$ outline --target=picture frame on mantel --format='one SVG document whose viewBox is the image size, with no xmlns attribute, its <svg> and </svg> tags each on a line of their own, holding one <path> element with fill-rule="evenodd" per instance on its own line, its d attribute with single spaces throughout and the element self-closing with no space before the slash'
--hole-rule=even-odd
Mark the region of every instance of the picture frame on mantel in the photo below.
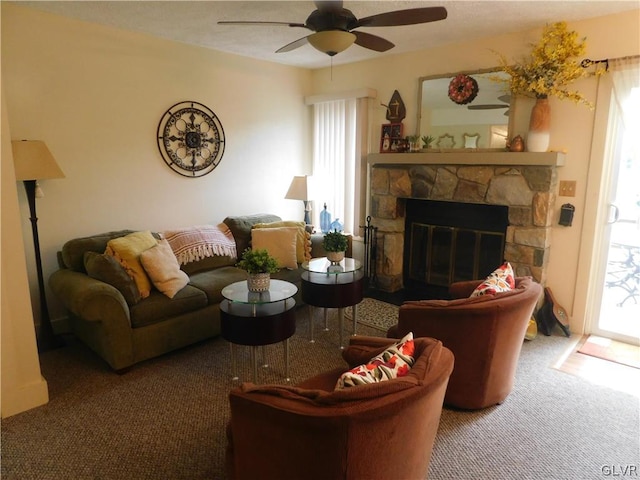
<svg viewBox="0 0 640 480">
<path fill-rule="evenodd" d="M 393 153 L 397 152 L 398 146 L 403 139 L 403 123 L 390 123 L 388 124 L 382 124 L 381 130 L 380 147 L 380 153 Z"/>
</svg>

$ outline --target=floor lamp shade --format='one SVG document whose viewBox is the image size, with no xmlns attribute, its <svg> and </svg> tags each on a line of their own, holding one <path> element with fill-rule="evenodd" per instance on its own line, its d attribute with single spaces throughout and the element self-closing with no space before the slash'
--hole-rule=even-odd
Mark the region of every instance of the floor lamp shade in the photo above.
<svg viewBox="0 0 640 480">
<path fill-rule="evenodd" d="M 62 171 L 44 142 L 23 140 L 24 141 L 12 141 L 12 149 L 16 178 L 23 181 L 29 206 L 34 246 L 39 292 L 40 316 L 40 324 L 36 331 L 36 335 L 39 352 L 62 346 L 63 340 L 54 334 L 51 323 L 46 299 L 38 231 L 36 209 L 36 184 L 37 180 L 64 178 Z"/>
<path fill-rule="evenodd" d="M 44 142 L 36 140 L 23 140 L 21 141 L 12 141 L 12 148 L 15 168 L 16 180 L 39 180 L 61 178 L 65 176 Z"/>
<path fill-rule="evenodd" d="M 301 200 L 303 201 L 305 210 L 305 216 L 304 218 L 305 224 L 310 225 L 310 213 L 311 209 L 309 199 L 308 176 L 294 176 L 285 197 L 286 199 Z"/>
</svg>

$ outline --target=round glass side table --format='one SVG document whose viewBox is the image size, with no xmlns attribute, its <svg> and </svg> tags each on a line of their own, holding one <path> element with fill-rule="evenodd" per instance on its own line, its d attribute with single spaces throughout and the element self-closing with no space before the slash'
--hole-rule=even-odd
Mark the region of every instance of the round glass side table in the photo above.
<svg viewBox="0 0 640 480">
<path fill-rule="evenodd" d="M 364 274 L 362 262 L 352 258 L 345 258 L 339 263 L 330 262 L 326 257 L 312 259 L 302 264 L 303 269 L 301 287 L 302 299 L 309 307 L 310 341 L 314 343 L 314 327 L 311 306 L 325 308 L 325 330 L 327 330 L 327 308 L 338 308 L 339 322 L 340 348 L 343 348 L 344 311 L 345 307 L 352 307 L 353 325 L 353 335 L 357 334 L 357 305 L 363 300 L 364 286 Z"/>
<path fill-rule="evenodd" d="M 233 380 L 238 380 L 235 347 L 241 345 L 251 346 L 251 358 L 253 369 L 253 382 L 257 384 L 257 362 L 256 347 L 282 342 L 284 346 L 285 378 L 289 382 L 289 339 L 295 332 L 296 327 L 294 307 L 296 303 L 293 297 L 298 290 L 294 284 L 284 281 L 271 279 L 269 290 L 264 292 L 249 292 L 246 281 L 237 282 L 229 285 L 222 290 L 224 300 L 220 303 L 221 319 L 221 335 L 230 343 L 232 376 Z"/>
</svg>

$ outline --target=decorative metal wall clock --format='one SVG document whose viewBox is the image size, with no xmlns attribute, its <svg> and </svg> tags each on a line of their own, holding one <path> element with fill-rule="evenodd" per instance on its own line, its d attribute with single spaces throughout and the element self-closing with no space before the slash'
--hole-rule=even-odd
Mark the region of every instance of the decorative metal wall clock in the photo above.
<svg viewBox="0 0 640 480">
<path fill-rule="evenodd" d="M 181 175 L 188 177 L 198 177 L 206 175 L 215 169 L 221 161 L 225 147 L 225 139 L 224 132 L 221 122 L 212 110 L 200 103 L 193 101 L 185 101 L 176 104 L 169 108 L 161 118 L 158 128 L 157 137 L 159 150 L 165 162 L 173 170 Z"/>
</svg>

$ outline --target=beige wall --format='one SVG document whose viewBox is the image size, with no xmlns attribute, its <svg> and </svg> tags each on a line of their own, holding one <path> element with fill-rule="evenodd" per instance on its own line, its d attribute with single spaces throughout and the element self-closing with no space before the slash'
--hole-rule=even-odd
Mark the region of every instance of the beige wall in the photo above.
<svg viewBox="0 0 640 480">
<path fill-rule="evenodd" d="M 378 59 L 344 66 L 334 66 L 332 74 L 329 69 L 316 70 L 313 74 L 313 89 L 315 94 L 333 93 L 367 86 L 377 90 L 380 103 L 387 103 L 394 91 L 398 89 L 407 109 L 407 116 L 404 122 L 406 135 L 412 133 L 417 127 L 418 77 L 495 67 L 499 64 L 493 50 L 515 59 L 528 53 L 530 44 L 539 40 L 540 30 L 518 34 L 497 36 L 487 39 L 393 56 L 383 56 Z M 571 228 L 558 226 L 556 221 L 552 233 L 553 246 L 551 251 L 547 285 L 551 287 L 558 302 L 570 311 L 572 328 L 576 333 L 584 332 L 587 300 L 586 284 L 579 286 L 577 277 L 580 265 L 589 262 L 590 252 L 580 254 L 581 247 L 586 250 L 591 249 L 594 224 L 587 222 L 596 212 L 585 211 L 587 179 L 590 175 L 601 175 L 597 169 L 590 169 L 591 142 L 594 125 L 594 112 L 583 106 L 566 101 L 551 99 L 552 125 L 550 149 L 567 152 L 566 166 L 559 168 L 559 180 L 577 180 L 577 197 L 558 197 L 556 204 L 556 220 L 563 203 L 572 203 L 577 208 L 574 222 Z M 587 37 L 587 58 L 598 59 L 640 54 L 640 10 L 569 24 L 570 28 Z M 378 150 L 381 123 L 386 123 L 384 107 L 379 103 L 370 123 L 371 151 Z M 526 100 L 515 105 L 518 120 L 513 133 L 525 136 L 532 101 Z M 596 101 L 597 79 L 582 79 L 575 86 L 592 101 Z"/>
</svg>

